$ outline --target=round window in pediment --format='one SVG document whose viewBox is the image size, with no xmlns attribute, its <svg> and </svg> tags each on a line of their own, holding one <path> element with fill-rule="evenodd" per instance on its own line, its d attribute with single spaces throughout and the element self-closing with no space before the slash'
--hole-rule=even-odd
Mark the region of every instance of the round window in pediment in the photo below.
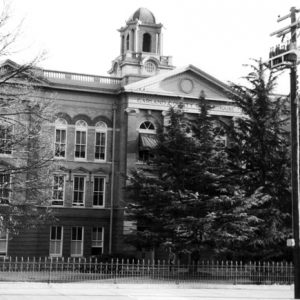
<svg viewBox="0 0 300 300">
<path fill-rule="evenodd" d="M 187 94 L 189 94 L 193 91 L 194 87 L 194 83 L 191 79 L 187 78 L 184 78 L 179 81 L 179 87 L 181 91 Z"/>
</svg>

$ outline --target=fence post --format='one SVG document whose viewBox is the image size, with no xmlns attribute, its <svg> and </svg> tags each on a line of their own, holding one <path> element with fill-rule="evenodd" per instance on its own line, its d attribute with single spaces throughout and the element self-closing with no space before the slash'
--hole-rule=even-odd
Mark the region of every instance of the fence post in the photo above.
<svg viewBox="0 0 300 300">
<path fill-rule="evenodd" d="M 180 271 L 179 273 L 180 267 L 180 261 L 178 258 L 177 263 L 177 272 L 176 281 L 176 285 L 179 285 L 179 275 Z"/>
<path fill-rule="evenodd" d="M 117 283 L 118 269 L 119 261 L 117 257 L 116 261 L 115 272 L 115 278 L 114 283 L 116 284 Z"/>
<path fill-rule="evenodd" d="M 50 284 L 52 279 L 51 277 L 52 273 L 51 275 L 52 271 L 52 261 L 53 263 L 52 259 L 54 258 L 50 257 L 49 272 L 49 282 Z"/>
</svg>

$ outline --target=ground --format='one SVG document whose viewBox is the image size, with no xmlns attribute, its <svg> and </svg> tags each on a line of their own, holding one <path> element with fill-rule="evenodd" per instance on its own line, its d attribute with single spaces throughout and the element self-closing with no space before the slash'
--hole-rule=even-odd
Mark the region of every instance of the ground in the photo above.
<svg viewBox="0 0 300 300">
<path fill-rule="evenodd" d="M 275 300 L 282 299 L 293 299 L 293 286 L 285 285 L 228 285 L 206 284 L 179 285 L 173 284 L 114 284 L 92 283 L 69 283 L 57 284 L 17 282 L 13 283 L 8 283 L 0 282 L 0 300 L 13 300 L 17 299 L 28 300 L 38 300 L 42 299 L 53 300 L 126 300 L 218 300 L 230 299 L 255 300 L 262 299 Z"/>
</svg>

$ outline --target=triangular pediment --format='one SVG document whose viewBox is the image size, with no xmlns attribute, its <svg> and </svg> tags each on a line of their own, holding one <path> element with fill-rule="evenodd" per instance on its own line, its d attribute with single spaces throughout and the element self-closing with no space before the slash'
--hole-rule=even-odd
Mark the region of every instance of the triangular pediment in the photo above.
<svg viewBox="0 0 300 300">
<path fill-rule="evenodd" d="M 198 99 L 201 93 L 205 93 L 206 99 L 210 100 L 225 101 L 229 101 L 228 94 L 230 90 L 229 86 L 199 69 L 191 65 L 185 67 L 176 69 L 171 71 L 148 78 L 128 85 L 124 88 L 126 92 L 149 94 L 166 96 Z"/>
<path fill-rule="evenodd" d="M 49 83 L 41 75 L 41 70 L 29 64 L 27 65 L 20 65 L 11 60 L 8 59 L 0 63 L 0 81 L 11 82 L 22 82 L 26 81 L 31 83 L 32 84 L 42 84 Z"/>
</svg>

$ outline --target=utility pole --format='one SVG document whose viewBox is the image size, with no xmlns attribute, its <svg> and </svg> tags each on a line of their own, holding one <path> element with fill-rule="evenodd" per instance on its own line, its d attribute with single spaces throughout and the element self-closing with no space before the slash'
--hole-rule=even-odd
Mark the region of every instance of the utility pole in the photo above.
<svg viewBox="0 0 300 300">
<path fill-rule="evenodd" d="M 294 299 L 300 299 L 300 225 L 299 221 L 300 211 L 300 207 L 299 200 L 300 202 L 299 167 L 299 105 L 297 95 L 297 64 L 300 57 L 297 47 L 297 28 L 299 27 L 300 21 L 296 21 L 296 13 L 300 12 L 294 7 L 292 7 L 289 14 L 278 19 L 278 22 L 290 18 L 291 24 L 271 34 L 280 37 L 284 37 L 287 33 L 291 33 L 290 42 L 286 45 L 276 46 L 276 48 L 271 50 L 270 55 L 270 67 L 282 69 L 286 68 L 290 68 L 290 92 L 291 138 L 291 153 L 292 151 L 291 160 L 292 203 L 293 227 L 293 239 L 290 245 L 294 247 L 293 251 L 294 269 Z"/>
</svg>

